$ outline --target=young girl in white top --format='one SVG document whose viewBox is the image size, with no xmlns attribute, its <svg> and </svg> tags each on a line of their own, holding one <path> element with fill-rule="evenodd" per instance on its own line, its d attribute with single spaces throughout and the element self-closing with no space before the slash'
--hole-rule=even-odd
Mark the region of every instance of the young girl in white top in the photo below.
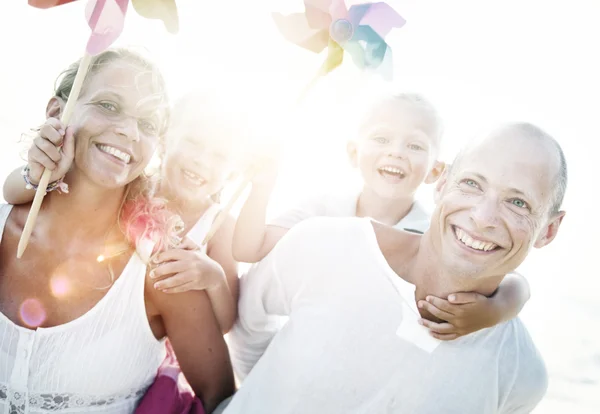
<svg viewBox="0 0 600 414">
<path fill-rule="evenodd" d="M 378 100 L 369 108 L 361 122 L 355 138 L 348 142 L 347 149 L 350 163 L 360 171 L 363 181 L 360 191 L 341 193 L 335 190 L 328 194 L 316 196 L 266 225 L 266 208 L 276 179 L 276 168 L 273 162 L 253 179 L 251 192 L 238 218 L 233 241 L 234 258 L 242 262 L 257 262 L 266 256 L 291 227 L 303 220 L 316 216 L 369 217 L 381 223 L 405 230 L 423 233 L 429 226 L 429 215 L 415 199 L 416 190 L 423 184 L 434 183 L 444 170 L 444 164 L 438 160 L 441 142 L 442 130 L 441 120 L 433 106 L 419 94 L 401 94 L 393 96 L 386 96 Z M 459 293 L 450 296 L 448 300 L 431 297 L 429 302 L 420 303 L 435 315 L 453 315 L 447 324 L 437 324 L 423 320 L 436 338 L 449 340 L 499 323 L 516 316 L 529 297 L 528 283 L 518 274 L 511 274 L 504 280 L 495 296 L 490 298 L 470 293 Z"/>
</svg>

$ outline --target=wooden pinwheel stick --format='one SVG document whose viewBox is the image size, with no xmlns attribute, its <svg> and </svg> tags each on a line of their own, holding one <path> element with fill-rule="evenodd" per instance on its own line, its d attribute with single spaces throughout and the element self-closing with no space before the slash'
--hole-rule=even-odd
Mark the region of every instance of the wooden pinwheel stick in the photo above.
<svg viewBox="0 0 600 414">
<path fill-rule="evenodd" d="M 37 189 L 18 245 L 17 254 L 17 258 L 21 258 L 27 246 L 35 224 L 43 199 L 46 194 L 46 188 L 48 187 L 51 174 L 51 170 L 45 169 L 41 178 Z M 71 91 L 61 116 L 61 121 L 63 125 L 67 125 L 71 117 L 74 106 L 78 98 L 92 58 L 90 54 L 86 53 L 81 60 L 79 66 Z"/>
</svg>

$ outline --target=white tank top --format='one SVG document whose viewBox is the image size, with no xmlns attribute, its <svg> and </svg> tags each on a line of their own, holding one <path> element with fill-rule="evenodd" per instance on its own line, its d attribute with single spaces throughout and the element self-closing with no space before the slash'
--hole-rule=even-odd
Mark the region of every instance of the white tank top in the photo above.
<svg viewBox="0 0 600 414">
<path fill-rule="evenodd" d="M 33 330 L 18 326 L 0 312 L 0 414 L 39 414 L 52 412 L 65 413 L 132 414 L 139 401 L 155 378 L 158 368 L 165 357 L 164 341 L 155 339 L 147 319 L 144 297 L 144 284 L 146 266 L 141 256 L 148 256 L 152 246 L 142 246 L 132 256 L 120 276 L 102 299 L 88 312 L 72 321 L 58 326 Z M 0 239 L 12 206 L 0 203 Z"/>
<path fill-rule="evenodd" d="M 207 246 L 202 246 L 202 242 L 208 233 L 214 221 L 221 210 L 221 205 L 216 203 L 212 204 L 202 216 L 190 230 L 187 235 L 192 241 L 200 247 L 202 252 L 206 254 Z"/>
</svg>

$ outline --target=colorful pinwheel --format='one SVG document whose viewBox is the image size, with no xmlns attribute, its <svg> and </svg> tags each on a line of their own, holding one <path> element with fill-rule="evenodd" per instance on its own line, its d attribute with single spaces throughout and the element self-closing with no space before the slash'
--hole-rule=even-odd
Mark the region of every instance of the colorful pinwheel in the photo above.
<svg viewBox="0 0 600 414">
<path fill-rule="evenodd" d="M 378 71 L 385 79 L 392 79 L 392 68 L 391 49 L 387 44 L 384 39 L 392 28 L 401 28 L 406 22 L 392 7 L 383 2 L 358 4 L 347 8 L 344 0 L 304 0 L 305 12 L 285 16 L 274 12 L 273 17 L 280 31 L 286 39 L 306 49 L 319 53 L 328 48 L 328 56 L 320 71 L 319 75 L 325 75 L 342 64 L 344 51 L 348 52 L 357 66 L 362 69 Z"/>
<path fill-rule="evenodd" d="M 162 20 L 167 30 L 171 33 L 178 33 L 179 24 L 178 13 L 175 0 L 131 0 L 133 7 L 140 16 L 150 19 L 158 19 Z M 45 9 L 73 2 L 78 0 L 28 0 L 28 5 L 38 8 Z"/>
</svg>

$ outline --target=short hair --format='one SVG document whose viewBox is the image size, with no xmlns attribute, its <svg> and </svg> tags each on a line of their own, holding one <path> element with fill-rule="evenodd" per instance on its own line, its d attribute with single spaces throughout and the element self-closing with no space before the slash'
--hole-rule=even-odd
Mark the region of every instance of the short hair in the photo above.
<svg viewBox="0 0 600 414">
<path fill-rule="evenodd" d="M 432 103 L 426 98 L 422 94 L 409 92 L 402 93 L 399 93 L 392 95 L 392 99 L 410 104 L 416 108 L 429 115 L 433 122 L 436 133 L 436 138 L 441 137 L 443 130 L 443 121 L 438 111 Z"/>
<path fill-rule="evenodd" d="M 441 146 L 441 138 L 443 134 L 443 124 L 441 116 L 433 104 L 421 94 L 412 92 L 400 92 L 402 93 L 387 94 L 380 96 L 371 103 L 367 112 L 363 116 L 361 120 L 361 125 L 364 124 L 366 118 L 371 111 L 377 106 L 387 101 L 400 102 L 407 104 L 424 114 L 430 119 L 434 134 L 433 138 L 437 149 L 439 150 Z"/>
<path fill-rule="evenodd" d="M 519 133 L 530 139 L 537 139 L 552 146 L 556 152 L 559 162 L 558 170 L 554 178 L 554 195 L 553 193 L 550 213 L 554 214 L 559 212 L 562 206 L 567 188 L 568 178 L 567 162 L 563 151 L 560 145 L 555 138 L 540 128 L 533 124 L 525 122 L 516 122 L 503 125 L 498 131 L 511 131 Z M 451 175 L 466 152 L 464 147 L 456 156 L 449 168 L 448 173 Z"/>
</svg>

